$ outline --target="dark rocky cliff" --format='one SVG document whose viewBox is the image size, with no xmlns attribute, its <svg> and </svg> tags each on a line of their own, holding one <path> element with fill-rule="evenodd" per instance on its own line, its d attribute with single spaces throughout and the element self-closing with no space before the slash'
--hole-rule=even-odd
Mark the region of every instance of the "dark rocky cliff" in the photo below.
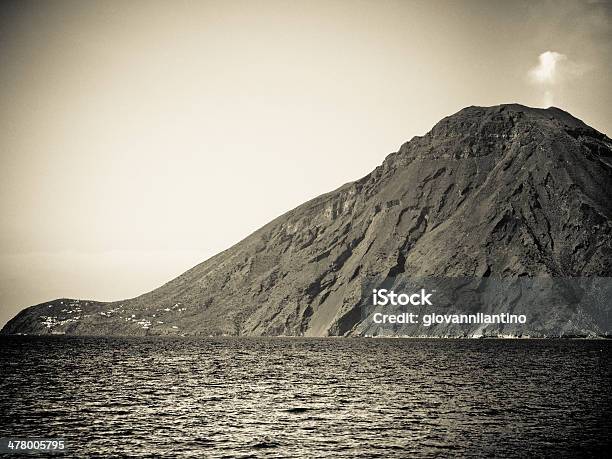
<svg viewBox="0 0 612 459">
<path fill-rule="evenodd" d="M 136 298 L 113 303 L 57 300 L 26 309 L 4 326 L 3 333 L 131 334 L 258 335 L 298 335 L 317 336 L 361 334 L 359 305 L 364 287 L 401 274 L 415 277 L 532 278 L 612 277 L 612 140 L 560 109 L 535 109 L 513 104 L 492 107 L 470 107 L 440 121 L 426 136 L 413 138 L 365 177 L 312 200 L 284 214 L 229 249 L 200 264 L 156 290 Z M 556 322 L 532 324 L 541 334 L 555 334 L 560 328 Z M 588 334 L 602 332 L 585 328 L 586 320 L 579 328 L 563 328 L 567 333 Z M 561 314 L 565 321 L 573 315 Z"/>
</svg>

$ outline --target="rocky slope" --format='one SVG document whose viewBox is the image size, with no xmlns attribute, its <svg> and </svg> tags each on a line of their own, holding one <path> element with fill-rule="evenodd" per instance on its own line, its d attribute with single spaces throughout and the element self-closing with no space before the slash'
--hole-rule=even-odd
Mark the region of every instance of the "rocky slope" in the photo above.
<svg viewBox="0 0 612 459">
<path fill-rule="evenodd" d="M 6 325 L 1 333 L 53 333 L 108 335 L 178 334 L 201 335 L 298 335 L 315 336 L 381 334 L 364 322 L 364 304 L 372 286 L 394 284 L 398 278 L 470 278 L 472 283 L 480 279 L 612 278 L 612 140 L 560 109 L 535 109 L 513 104 L 491 107 L 469 107 L 440 121 L 426 136 L 413 138 L 365 177 L 312 200 L 284 214 L 229 249 L 200 264 L 156 290 L 136 298 L 113 303 L 60 299 L 25 309 Z M 490 311 L 525 310 L 532 316 L 521 332 L 532 336 L 610 334 L 610 315 L 605 300 L 598 313 L 575 301 L 539 305 L 526 295 L 523 302 L 510 298 L 485 305 Z M 473 336 L 477 333 L 506 334 L 509 330 L 501 326 L 398 330 L 396 334 Z M 603 279 L 602 292 L 610 284 Z"/>
</svg>

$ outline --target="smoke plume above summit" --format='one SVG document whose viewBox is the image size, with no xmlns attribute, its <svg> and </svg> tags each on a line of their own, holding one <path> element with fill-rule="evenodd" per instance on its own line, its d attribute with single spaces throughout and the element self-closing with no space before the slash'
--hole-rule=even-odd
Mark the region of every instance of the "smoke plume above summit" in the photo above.
<svg viewBox="0 0 612 459">
<path fill-rule="evenodd" d="M 538 65 L 532 68 L 529 73 L 532 80 L 538 83 L 551 84 L 555 83 L 558 73 L 558 64 L 568 58 L 565 55 L 554 51 L 546 51 L 539 55 L 539 61 Z"/>
<path fill-rule="evenodd" d="M 585 66 L 572 61 L 566 55 L 559 52 L 547 50 L 539 55 L 538 60 L 538 64 L 529 70 L 528 75 L 530 82 L 539 86 L 543 91 L 543 107 L 549 107 L 554 104 L 555 94 L 556 90 L 565 82 L 572 80 L 582 75 L 586 70 Z"/>
</svg>

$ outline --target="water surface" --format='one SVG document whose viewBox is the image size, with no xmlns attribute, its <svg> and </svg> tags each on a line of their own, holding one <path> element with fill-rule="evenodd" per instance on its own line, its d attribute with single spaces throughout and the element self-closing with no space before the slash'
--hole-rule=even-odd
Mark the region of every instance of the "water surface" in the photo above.
<svg viewBox="0 0 612 459">
<path fill-rule="evenodd" d="M 268 457 L 389 457 L 457 455 L 482 456 L 552 456 L 603 452 L 612 434 L 612 342 L 568 340 L 478 340 L 224 338 L 212 339 L 162 338 L 1 337 L 0 342 L 0 436 L 64 437 L 74 456 L 89 456 Z"/>
</svg>

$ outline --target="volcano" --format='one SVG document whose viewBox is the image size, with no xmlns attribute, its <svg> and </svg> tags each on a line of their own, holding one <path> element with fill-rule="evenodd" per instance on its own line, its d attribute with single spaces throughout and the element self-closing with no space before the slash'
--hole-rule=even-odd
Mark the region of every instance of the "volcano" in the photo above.
<svg viewBox="0 0 612 459">
<path fill-rule="evenodd" d="M 612 273 L 612 140 L 559 108 L 538 109 L 512 104 L 489 107 L 469 107 L 439 121 L 426 136 L 412 138 L 367 176 L 318 197 L 278 217 L 237 244 L 198 265 L 155 290 L 132 299 L 109 303 L 61 298 L 24 309 L 3 328 L 2 334 L 148 335 L 347 336 L 372 334 L 364 324 L 363 301 L 371 285 L 383 285 L 400 276 L 414 278 L 527 280 L 532 279 L 599 279 L 604 292 Z M 525 300 L 520 307 L 532 316 L 522 331 L 530 336 L 603 335 L 610 334 L 610 310 L 590 310 L 581 301 L 553 302 L 545 307 Z M 444 336 L 475 336 L 475 329 L 445 329 Z M 509 297 L 495 308 L 518 308 L 516 300 Z M 420 328 L 400 335 L 440 334 Z M 498 327 L 489 330 L 506 333 Z"/>
</svg>

